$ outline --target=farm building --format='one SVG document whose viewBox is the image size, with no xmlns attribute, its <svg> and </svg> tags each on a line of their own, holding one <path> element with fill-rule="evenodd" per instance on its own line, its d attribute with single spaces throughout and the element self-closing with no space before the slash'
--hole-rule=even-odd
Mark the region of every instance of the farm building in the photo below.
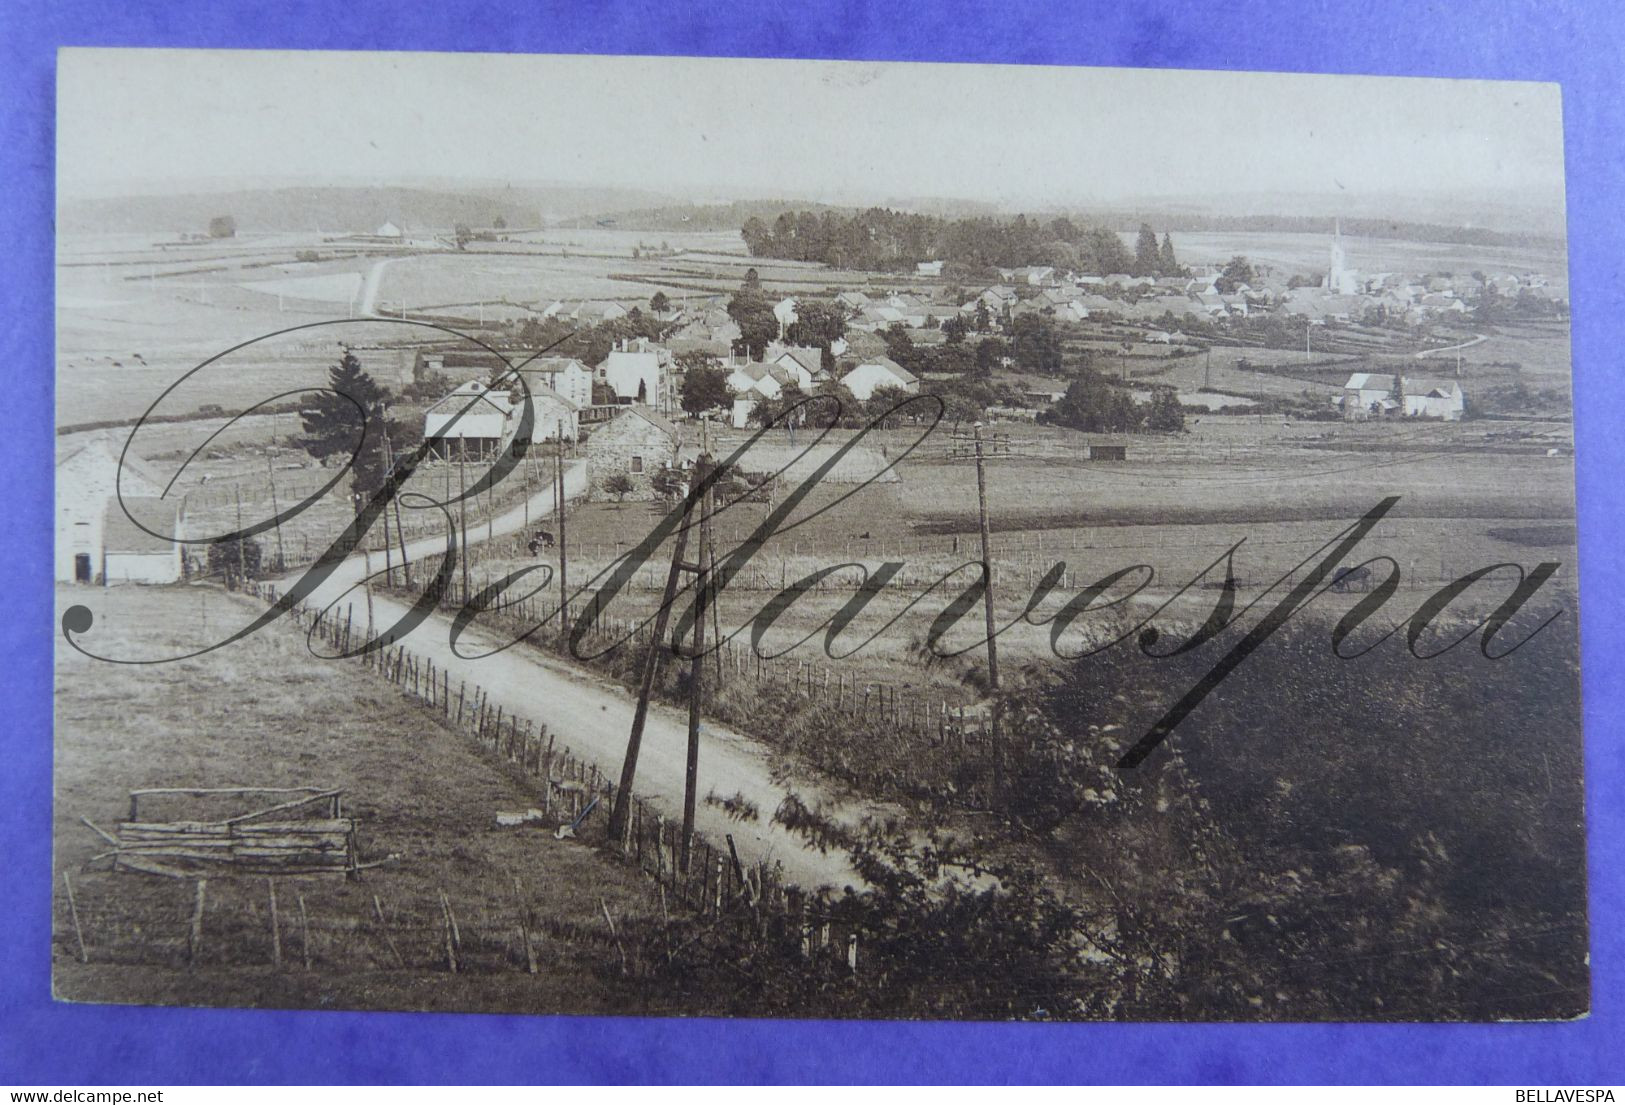
<svg viewBox="0 0 1625 1105">
<path fill-rule="evenodd" d="M 183 516 L 178 503 L 152 496 L 126 496 L 121 504 L 116 497 L 105 502 L 103 523 L 103 582 L 109 585 L 117 583 L 141 583 L 158 584 L 179 582 L 183 573 L 181 544 Z"/>
<path fill-rule="evenodd" d="M 146 534 L 132 524 L 119 505 L 118 495 L 121 490 L 130 509 L 149 529 L 179 537 L 185 521 L 181 511 L 162 497 L 166 482 L 137 458 L 127 457 L 120 469 L 119 450 L 105 437 L 98 437 L 58 458 L 56 470 L 57 522 L 55 556 L 55 579 L 66 582 L 105 582 L 110 579 L 132 579 L 144 582 L 172 582 L 180 576 L 181 552 L 176 540 L 164 541 Z"/>
<path fill-rule="evenodd" d="M 1090 444 L 1088 448 L 1088 460 L 1093 461 L 1126 461 L 1127 446 L 1120 444 Z"/>
<path fill-rule="evenodd" d="M 646 406 L 634 405 L 625 409 L 607 424 L 595 430 L 586 444 L 588 488 L 589 498 L 596 500 L 614 499 L 649 500 L 658 497 L 651 483 L 653 475 L 676 462 L 680 441 L 679 430 L 664 417 Z M 605 483 L 615 475 L 627 476 L 633 489 L 622 496 L 606 490 Z"/>
<path fill-rule="evenodd" d="M 861 401 L 867 402 L 878 390 L 891 389 L 914 394 L 920 391 L 920 383 L 917 377 L 888 358 L 881 357 L 858 365 L 841 378 L 841 382 L 854 397 Z"/>
<path fill-rule="evenodd" d="M 424 437 L 430 448 L 430 455 L 444 459 L 485 458 L 498 453 L 508 437 L 512 406 L 506 391 L 493 389 L 476 379 L 465 383 L 424 412 Z"/>
<path fill-rule="evenodd" d="M 1398 416 L 1428 418 L 1450 421 L 1460 420 L 1465 410 L 1465 396 L 1458 382 L 1451 380 L 1431 380 L 1403 378 L 1404 410 L 1400 412 L 1398 402 L 1392 398 L 1393 375 L 1378 373 L 1353 373 L 1345 383 L 1343 395 L 1333 401 L 1349 420 L 1360 420 L 1375 416 Z"/>
</svg>

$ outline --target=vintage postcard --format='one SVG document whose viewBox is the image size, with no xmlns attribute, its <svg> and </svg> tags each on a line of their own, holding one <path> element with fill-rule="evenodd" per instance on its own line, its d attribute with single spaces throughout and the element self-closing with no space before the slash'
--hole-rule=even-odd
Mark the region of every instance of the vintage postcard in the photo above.
<svg viewBox="0 0 1625 1105">
<path fill-rule="evenodd" d="M 53 990 L 61 1001 L 310 1008 L 777 1017 L 1213 1021 L 1574 1019 L 1589 1010 L 1572 414 L 1561 107 L 1554 85 L 1277 74 L 711 59 L 70 49 L 59 55 Z"/>
</svg>

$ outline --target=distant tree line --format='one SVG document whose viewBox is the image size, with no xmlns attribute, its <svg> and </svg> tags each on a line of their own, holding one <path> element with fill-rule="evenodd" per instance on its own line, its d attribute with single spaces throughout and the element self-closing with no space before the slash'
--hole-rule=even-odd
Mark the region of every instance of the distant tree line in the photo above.
<svg viewBox="0 0 1625 1105">
<path fill-rule="evenodd" d="M 1149 226 L 1143 225 L 1137 250 L 1131 254 L 1116 231 L 1097 225 L 1081 225 L 1064 216 L 1047 221 L 1018 216 L 1013 219 L 986 217 L 951 219 L 877 208 L 851 213 L 835 211 L 786 211 L 770 222 L 754 215 L 743 222 L 742 237 L 753 256 L 825 263 L 836 267 L 881 270 L 907 269 L 922 261 L 941 260 L 966 275 L 981 275 L 988 269 L 1044 265 L 1095 274 L 1171 275 L 1179 270 L 1171 241 L 1165 235 L 1160 244 Z"/>
</svg>

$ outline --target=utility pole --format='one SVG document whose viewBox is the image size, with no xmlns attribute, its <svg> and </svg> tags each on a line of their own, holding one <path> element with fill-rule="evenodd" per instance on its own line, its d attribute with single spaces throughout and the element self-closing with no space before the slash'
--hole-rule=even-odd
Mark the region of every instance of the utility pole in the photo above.
<svg viewBox="0 0 1625 1105">
<path fill-rule="evenodd" d="M 469 580 L 466 505 L 466 437 L 459 436 L 459 443 L 459 528 L 461 532 L 461 567 L 463 602 L 467 603 L 469 596 Z"/>
<path fill-rule="evenodd" d="M 682 871 L 689 871 L 697 800 L 699 733 L 704 694 L 704 673 L 705 625 L 709 594 L 711 589 L 710 524 L 712 492 L 708 488 L 701 494 L 693 646 L 690 667 L 690 687 L 684 798 L 680 861 Z M 695 465 L 695 480 L 702 488 L 712 466 L 710 454 L 702 452 Z"/>
<path fill-rule="evenodd" d="M 555 510 L 558 548 L 560 598 L 559 602 L 561 639 L 568 629 L 567 552 L 565 503 L 563 421 L 559 420 L 557 424 L 556 459 L 554 478 Z"/>
<path fill-rule="evenodd" d="M 400 509 L 399 495 L 392 493 L 390 505 L 385 514 L 385 530 L 386 552 L 388 548 L 388 509 L 392 509 L 395 516 L 396 539 L 399 546 L 405 584 L 409 589 L 412 585 L 411 570 Z M 383 409 L 383 434 L 386 465 L 386 481 L 393 478 L 395 466 L 388 429 L 387 416 L 387 404 Z"/>
<path fill-rule="evenodd" d="M 990 711 L 993 787 L 995 795 L 1002 791 L 1003 773 L 1000 725 L 1000 684 L 996 641 L 995 606 L 989 515 L 988 511 L 981 422 L 973 423 L 975 449 L 981 547 L 984 571 L 984 601 L 990 693 L 991 697 Z"/>
<path fill-rule="evenodd" d="M 386 586 L 393 587 L 393 564 L 389 520 L 389 511 L 387 507 L 382 513 L 384 545 L 386 565 Z M 386 427 L 383 431 L 383 441 L 386 467 L 384 477 L 387 482 L 389 476 L 389 471 L 392 466 L 389 442 Z M 381 407 L 378 413 L 381 422 L 385 416 L 383 412 L 386 408 Z"/>
<path fill-rule="evenodd" d="M 670 568 L 648 648 L 645 657 L 639 692 L 618 788 L 615 793 L 609 830 L 610 838 L 624 845 L 628 831 L 631 797 L 659 655 L 665 638 L 671 608 L 675 600 L 681 573 L 693 567 L 684 563 L 690 517 L 700 481 L 696 478 L 691 484 L 685 509 L 677 530 Z"/>
<path fill-rule="evenodd" d="M 271 452 L 266 453 L 268 480 L 274 517 L 280 515 Z M 276 525 L 276 530 L 278 565 L 277 569 L 279 573 L 285 570 L 285 553 L 280 519 Z"/>
<path fill-rule="evenodd" d="M 236 541 L 238 549 L 239 571 L 239 584 L 246 583 L 246 562 L 245 539 L 242 535 L 242 515 L 240 485 L 235 483 L 233 485 L 236 504 L 236 520 L 237 532 Z"/>
</svg>

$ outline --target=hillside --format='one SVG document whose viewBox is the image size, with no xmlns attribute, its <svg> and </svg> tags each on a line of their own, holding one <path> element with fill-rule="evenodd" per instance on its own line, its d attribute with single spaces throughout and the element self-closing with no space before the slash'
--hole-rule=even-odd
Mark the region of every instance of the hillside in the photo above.
<svg viewBox="0 0 1625 1105">
<path fill-rule="evenodd" d="M 487 227 L 499 217 L 510 227 L 535 227 L 542 219 L 559 220 L 607 210 L 649 205 L 669 199 L 656 193 L 624 189 L 558 186 L 522 188 L 495 187 L 449 190 L 408 187 L 293 187 L 65 200 L 57 216 L 60 230 L 84 232 L 204 232 L 212 216 L 231 215 L 241 232 L 366 232 L 389 220 L 408 229 L 447 229 L 458 223 Z"/>
</svg>

